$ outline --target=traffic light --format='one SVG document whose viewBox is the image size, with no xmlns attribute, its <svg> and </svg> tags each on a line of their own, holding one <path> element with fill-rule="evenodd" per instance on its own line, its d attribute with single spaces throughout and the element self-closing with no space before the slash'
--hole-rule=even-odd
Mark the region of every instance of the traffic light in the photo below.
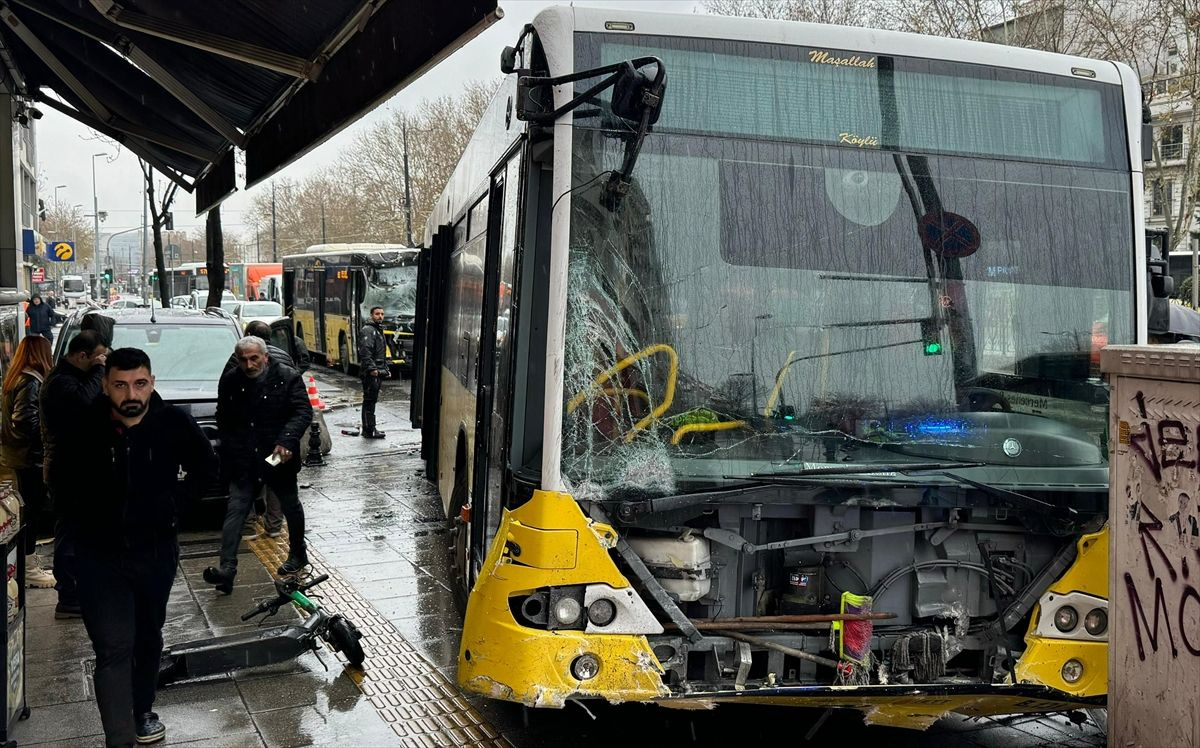
<svg viewBox="0 0 1200 748">
<path fill-rule="evenodd" d="M 113 278 L 113 268 L 105 268 L 103 275 L 103 280 L 107 283 L 111 283 Z"/>
<path fill-rule="evenodd" d="M 173 212 L 166 212 L 164 215 L 164 228 L 169 231 L 173 231 Z"/>
<path fill-rule="evenodd" d="M 930 318 L 921 321 L 921 331 L 923 354 L 927 356 L 936 355 L 942 355 L 944 347 L 941 336 L 940 324 L 938 320 L 934 318 Z"/>
</svg>

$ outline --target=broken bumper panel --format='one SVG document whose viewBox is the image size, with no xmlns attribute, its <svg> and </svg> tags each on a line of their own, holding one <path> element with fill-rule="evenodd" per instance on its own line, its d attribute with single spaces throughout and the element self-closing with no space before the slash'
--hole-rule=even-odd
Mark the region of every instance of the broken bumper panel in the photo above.
<svg viewBox="0 0 1200 748">
<path fill-rule="evenodd" d="M 510 608 L 510 599 L 547 587 L 603 584 L 618 590 L 631 587 L 608 555 L 618 536 L 611 527 L 586 518 L 575 501 L 565 494 L 538 491 L 528 503 L 505 514 L 469 600 L 459 657 L 458 680 L 464 690 L 532 706 L 562 707 L 568 698 L 603 698 L 612 702 L 645 701 L 670 695 L 662 681 L 662 670 L 645 636 L 633 634 L 592 634 L 581 631 L 535 629 L 518 624 Z"/>
</svg>

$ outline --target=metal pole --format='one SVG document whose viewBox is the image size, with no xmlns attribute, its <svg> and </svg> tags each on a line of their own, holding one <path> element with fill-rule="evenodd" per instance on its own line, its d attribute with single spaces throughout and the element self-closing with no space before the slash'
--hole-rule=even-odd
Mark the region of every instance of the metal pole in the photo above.
<svg viewBox="0 0 1200 748">
<path fill-rule="evenodd" d="M 413 247 L 412 222 L 412 208 L 408 154 L 407 127 L 407 117 L 403 116 L 402 122 L 403 164 L 403 173 L 405 197 L 407 239 L 407 246 Z"/>
<path fill-rule="evenodd" d="M 272 181 L 271 213 L 272 221 L 272 262 L 278 262 L 277 232 L 276 227 L 276 210 L 275 185 Z"/>
<path fill-rule="evenodd" d="M 95 297 L 98 301 L 100 296 L 99 267 L 99 223 L 98 200 L 96 185 L 95 157 L 107 155 L 102 153 L 92 155 L 93 204 L 94 233 L 93 260 L 93 281 L 95 285 Z"/>
<path fill-rule="evenodd" d="M 1192 274 L 1191 297 L 1191 305 L 1193 309 L 1200 309 L 1200 239 L 1193 238 L 1192 243 Z"/>
<path fill-rule="evenodd" d="M 142 285 L 142 295 L 143 303 L 149 304 L 149 287 L 147 271 L 147 242 L 148 234 L 147 230 L 148 216 L 148 197 L 144 189 L 143 190 L 142 252 L 141 273 L 140 281 Z"/>
</svg>

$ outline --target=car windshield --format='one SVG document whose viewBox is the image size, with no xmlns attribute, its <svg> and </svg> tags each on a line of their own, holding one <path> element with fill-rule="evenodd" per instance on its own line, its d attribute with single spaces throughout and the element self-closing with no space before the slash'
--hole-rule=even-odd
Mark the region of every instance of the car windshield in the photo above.
<svg viewBox="0 0 1200 748">
<path fill-rule="evenodd" d="M 221 309 L 231 313 L 236 313 L 237 309 L 243 302 L 229 299 L 223 299 L 221 303 Z"/>
<path fill-rule="evenodd" d="M 262 318 L 282 316 L 282 306 L 276 302 L 266 301 L 256 301 L 254 302 L 244 302 L 241 307 L 240 316 L 244 318 Z"/>
<path fill-rule="evenodd" d="M 624 146 L 594 114 L 576 117 L 565 362 L 564 474 L 584 496 L 623 492 L 670 493 L 687 483 L 830 464 L 957 460 L 1029 468 L 1029 481 L 1051 481 L 1046 467 L 1105 465 L 1108 393 L 1097 371 L 1100 346 L 1133 341 L 1131 181 L 1110 141 L 1124 128 L 1119 91 L 1038 77 L 997 83 L 959 66 L 896 59 L 886 82 L 875 72 L 786 62 L 811 59 L 801 50 L 693 39 L 662 42 L 695 49 L 648 49 L 584 37 L 577 47 L 580 68 L 660 52 L 671 75 L 666 107 L 644 146 L 620 210 L 605 208 L 602 175 L 621 164 Z M 1031 108 L 1020 116 L 1076 122 L 1072 139 L 1041 140 L 1050 133 L 1011 131 L 997 118 L 1019 105 Z M 959 92 L 975 107 L 934 134 L 924 103 Z M 837 132 L 869 127 L 908 148 L 839 140 Z M 838 114 L 832 136 L 803 112 Z M 888 123 L 879 102 L 889 98 L 900 123 Z"/>
<path fill-rule="evenodd" d="M 362 305 L 364 312 L 376 306 L 383 307 L 387 318 L 414 316 L 416 307 L 416 295 L 417 265 L 406 265 L 397 267 L 372 268 L 368 272 L 368 281 Z"/>
<path fill-rule="evenodd" d="M 168 323 L 144 324 L 117 324 L 113 327 L 113 348 L 132 347 L 144 350 L 150 357 L 156 381 L 160 383 L 197 381 L 215 383 L 220 378 L 238 337 L 229 325 L 187 324 L 175 325 Z"/>
</svg>

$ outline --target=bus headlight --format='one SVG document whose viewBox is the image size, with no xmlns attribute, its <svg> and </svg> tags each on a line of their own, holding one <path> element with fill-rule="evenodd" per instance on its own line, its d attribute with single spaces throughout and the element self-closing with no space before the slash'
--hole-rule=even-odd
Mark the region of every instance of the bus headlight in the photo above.
<svg viewBox="0 0 1200 748">
<path fill-rule="evenodd" d="M 1057 610 L 1054 617 L 1054 623 L 1057 629 L 1064 633 L 1068 633 L 1076 628 L 1079 620 L 1078 613 L 1075 608 L 1069 605 L 1064 605 Z"/>
<path fill-rule="evenodd" d="M 1095 608 L 1088 613 L 1084 621 L 1084 627 L 1087 632 L 1094 636 L 1098 636 L 1102 635 L 1106 632 L 1108 623 L 1107 611 L 1102 608 Z"/>
<path fill-rule="evenodd" d="M 556 602 L 553 609 L 553 613 L 557 623 L 564 626 L 572 624 L 578 621 L 582 608 L 581 604 L 575 599 L 570 597 L 563 597 Z"/>
</svg>

